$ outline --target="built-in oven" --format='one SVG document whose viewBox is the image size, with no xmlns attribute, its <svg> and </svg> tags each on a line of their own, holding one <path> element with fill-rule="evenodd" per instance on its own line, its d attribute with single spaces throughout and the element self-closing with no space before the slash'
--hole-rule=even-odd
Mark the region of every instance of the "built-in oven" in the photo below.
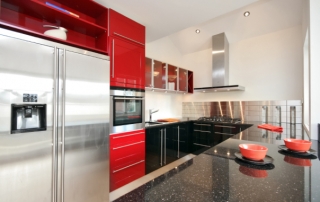
<svg viewBox="0 0 320 202">
<path fill-rule="evenodd" d="M 110 106 L 110 133 L 116 133 L 123 132 L 140 129 L 144 128 L 145 122 L 145 94 L 144 90 L 136 89 L 129 89 L 115 88 L 111 87 L 110 93 L 111 97 Z"/>
</svg>

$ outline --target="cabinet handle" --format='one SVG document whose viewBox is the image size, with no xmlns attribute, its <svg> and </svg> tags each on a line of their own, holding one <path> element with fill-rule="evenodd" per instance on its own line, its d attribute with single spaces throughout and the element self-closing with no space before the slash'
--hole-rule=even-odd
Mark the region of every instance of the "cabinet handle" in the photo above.
<svg viewBox="0 0 320 202">
<path fill-rule="evenodd" d="M 114 33 L 114 34 L 121 37 L 131 41 L 135 43 L 137 43 L 144 46 L 146 44 L 144 44 L 132 39 L 122 35 L 115 32 Z"/>
<path fill-rule="evenodd" d="M 112 41 L 112 78 L 114 78 L 114 62 L 115 64 L 114 57 L 114 38 Z"/>
<path fill-rule="evenodd" d="M 163 154 L 162 156 L 163 150 L 163 129 L 159 130 L 161 131 L 160 138 L 161 138 L 160 143 L 161 148 L 160 155 L 160 166 L 162 166 L 163 158 Z"/>
<path fill-rule="evenodd" d="M 114 97 L 115 100 L 144 100 L 143 96 L 142 99 L 141 97 L 139 98 L 129 97 L 131 98 L 125 97 Z"/>
<path fill-rule="evenodd" d="M 166 165 L 166 127 L 164 130 L 164 165 Z"/>
<path fill-rule="evenodd" d="M 211 148 L 211 146 L 207 145 L 198 144 L 196 143 L 192 143 L 195 145 L 207 147 Z"/>
<path fill-rule="evenodd" d="M 128 135 L 119 136 L 115 137 L 113 137 L 113 139 L 124 138 L 125 137 L 139 135 L 140 134 L 144 134 L 144 132 L 139 132 L 141 133 L 136 133 Z"/>
<path fill-rule="evenodd" d="M 225 133 L 215 132 L 215 134 L 230 135 L 229 136 L 233 135 L 231 136 L 235 135 L 233 134 Z"/>
<path fill-rule="evenodd" d="M 206 131 L 198 130 L 194 130 L 194 131 L 206 133 L 212 133 L 210 131 Z"/>
<path fill-rule="evenodd" d="M 145 161 L 143 160 L 140 161 L 127 166 L 114 171 L 112 172 L 115 173 L 125 169 L 133 166 L 141 163 Z"/>
<path fill-rule="evenodd" d="M 215 127 L 228 128 L 235 128 L 237 127 L 230 126 L 216 125 L 215 126 Z"/>
<path fill-rule="evenodd" d="M 126 145 L 118 147 L 113 148 L 113 150 L 120 149 L 125 147 L 132 146 L 138 144 L 144 143 L 144 141 L 139 141 L 141 142 L 138 142 Z"/>
<path fill-rule="evenodd" d="M 198 124 L 194 123 L 194 125 L 205 126 L 212 126 L 209 124 Z"/>
<path fill-rule="evenodd" d="M 179 125 L 178 128 L 178 139 L 177 143 L 178 145 L 177 158 L 179 158 L 179 143 L 180 145 L 179 138 L 180 134 Z"/>
</svg>

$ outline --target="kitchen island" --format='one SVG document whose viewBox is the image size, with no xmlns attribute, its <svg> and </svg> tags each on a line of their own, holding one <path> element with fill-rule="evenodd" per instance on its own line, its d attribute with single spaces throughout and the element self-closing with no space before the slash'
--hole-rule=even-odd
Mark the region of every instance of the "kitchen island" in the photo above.
<svg viewBox="0 0 320 202">
<path fill-rule="evenodd" d="M 257 130 L 255 125 L 250 128 L 221 143 L 158 177 L 150 181 L 116 200 L 117 202 L 126 201 L 197 201 L 201 202 L 212 201 L 314 201 L 320 201 L 320 176 L 319 145 L 317 141 L 313 141 L 312 148 L 318 151 L 317 156 L 309 156 L 308 159 L 303 159 L 292 156 L 286 155 L 278 149 L 278 145 L 283 143 L 282 139 L 286 137 L 290 136 L 290 125 L 286 125 L 284 130 L 285 134 L 277 133 L 261 130 Z M 242 143 L 257 143 L 268 147 L 268 155 L 274 159 L 273 164 L 264 166 L 263 168 L 249 165 L 235 158 L 234 152 L 238 151 L 238 145 Z M 298 130 L 299 126 L 295 126 L 296 131 L 291 130 L 293 139 L 295 132 L 296 138 L 303 139 L 308 139 L 308 136 L 302 130 Z"/>
</svg>

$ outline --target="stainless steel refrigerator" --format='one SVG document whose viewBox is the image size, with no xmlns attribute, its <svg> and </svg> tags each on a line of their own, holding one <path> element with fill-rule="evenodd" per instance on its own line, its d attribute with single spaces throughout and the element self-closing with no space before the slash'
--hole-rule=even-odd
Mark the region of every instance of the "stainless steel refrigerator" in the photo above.
<svg viewBox="0 0 320 202">
<path fill-rule="evenodd" d="M 109 57 L 99 54 L 34 37 L 0 28 L 0 202 L 92 202 L 109 201 L 109 105 L 110 99 L 109 88 Z"/>
</svg>

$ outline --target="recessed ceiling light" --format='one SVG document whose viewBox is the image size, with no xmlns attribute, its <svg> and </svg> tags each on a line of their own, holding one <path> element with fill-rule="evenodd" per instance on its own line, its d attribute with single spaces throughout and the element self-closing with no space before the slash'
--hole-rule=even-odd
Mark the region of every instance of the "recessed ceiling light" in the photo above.
<svg viewBox="0 0 320 202">
<path fill-rule="evenodd" d="M 251 12 L 247 11 L 245 13 L 244 11 L 244 16 L 247 17 L 251 14 L 249 13 Z"/>
<path fill-rule="evenodd" d="M 197 29 L 194 31 L 198 34 L 201 32 L 199 31 L 201 30 Z"/>
<path fill-rule="evenodd" d="M 204 94 L 206 91 L 203 91 Z"/>
</svg>

